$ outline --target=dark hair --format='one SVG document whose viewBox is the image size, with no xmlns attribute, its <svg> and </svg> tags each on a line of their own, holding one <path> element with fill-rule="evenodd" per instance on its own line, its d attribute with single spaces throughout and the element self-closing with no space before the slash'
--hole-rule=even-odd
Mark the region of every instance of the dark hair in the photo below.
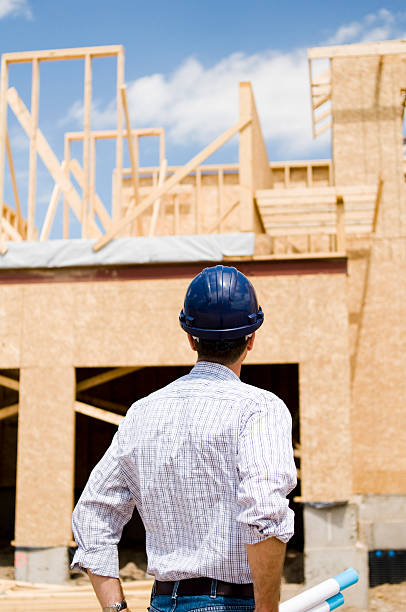
<svg viewBox="0 0 406 612">
<path fill-rule="evenodd" d="M 200 361 L 207 361 L 216 362 L 224 365 L 228 365 L 236 362 L 246 348 L 249 339 L 244 336 L 236 339 L 226 340 L 210 340 L 194 338 L 194 342 L 198 353 L 198 357 Z"/>
</svg>

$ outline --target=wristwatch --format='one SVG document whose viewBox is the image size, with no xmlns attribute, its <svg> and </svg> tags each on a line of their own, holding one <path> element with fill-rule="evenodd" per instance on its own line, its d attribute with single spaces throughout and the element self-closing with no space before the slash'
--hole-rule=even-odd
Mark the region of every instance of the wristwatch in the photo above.
<svg viewBox="0 0 406 612">
<path fill-rule="evenodd" d="M 107 606 L 103 608 L 103 612 L 118 612 L 122 610 L 126 610 L 127 608 L 127 604 L 125 600 L 120 601 L 122 602 L 118 602 Z"/>
</svg>

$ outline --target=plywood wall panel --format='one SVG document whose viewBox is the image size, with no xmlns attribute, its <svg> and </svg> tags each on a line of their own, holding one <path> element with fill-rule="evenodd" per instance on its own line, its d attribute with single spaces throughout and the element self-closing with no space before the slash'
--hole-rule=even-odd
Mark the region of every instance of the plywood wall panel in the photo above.
<svg viewBox="0 0 406 612">
<path fill-rule="evenodd" d="M 74 425 L 75 421 L 73 407 L 75 384 L 74 367 L 21 368 L 20 376 L 20 399 L 18 439 L 16 518 L 16 545 L 39 547 L 68 545 L 71 538 L 71 514 L 73 506 Z"/>
<path fill-rule="evenodd" d="M 361 118 L 360 102 L 362 98 L 362 92 L 359 65 L 348 59 L 334 58 L 332 62 L 332 99 L 333 129 L 332 133 L 333 143 L 333 158 L 335 183 L 341 185 L 349 185 L 364 184 L 365 177 L 363 128 Z"/>
<path fill-rule="evenodd" d="M 356 491 L 362 493 L 381 493 L 385 492 L 406 493 L 406 483 L 396 476 L 406 471 L 406 457 L 404 451 L 406 444 L 406 416 L 404 408 L 406 393 L 406 380 L 404 374 L 404 368 L 406 345 L 406 331 L 404 323 L 406 319 L 406 258 L 404 240 L 377 241 L 372 252 L 371 268 L 356 365 L 353 393 L 354 403 L 352 425 L 354 445 L 354 468 Z M 381 476 L 374 481 L 372 475 L 377 469 Z"/>
<path fill-rule="evenodd" d="M 22 336 L 21 327 L 23 308 L 23 288 L 20 286 L 10 286 L 2 285 L 0 288 L 0 368 L 14 368 L 19 367 L 20 361 L 20 352 Z"/>
<path fill-rule="evenodd" d="M 75 295 L 75 364 L 79 366 L 118 365 L 172 365 L 190 363 L 194 360 L 189 354 L 178 319 L 189 281 L 181 280 L 159 280 L 135 282 L 95 283 L 86 283 L 77 288 Z"/>
<path fill-rule="evenodd" d="M 25 287 L 23 295 L 23 313 L 21 321 L 22 330 L 21 365 L 25 367 L 51 367 L 55 365 L 73 365 L 73 297 L 72 284 L 33 284 Z"/>
</svg>

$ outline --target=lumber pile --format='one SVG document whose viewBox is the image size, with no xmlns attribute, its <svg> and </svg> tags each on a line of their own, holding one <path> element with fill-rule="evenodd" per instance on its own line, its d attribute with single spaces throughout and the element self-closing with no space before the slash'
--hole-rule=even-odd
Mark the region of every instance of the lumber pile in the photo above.
<svg viewBox="0 0 406 612">
<path fill-rule="evenodd" d="M 12 609 L 17 612 L 68 612 L 74 611 L 100 612 L 100 607 L 90 584 L 81 586 L 40 584 L 7 580 L 0 580 L 0 612 Z M 131 612 L 145 612 L 149 603 L 152 584 L 151 580 L 125 582 L 123 586 L 128 604 Z"/>
</svg>

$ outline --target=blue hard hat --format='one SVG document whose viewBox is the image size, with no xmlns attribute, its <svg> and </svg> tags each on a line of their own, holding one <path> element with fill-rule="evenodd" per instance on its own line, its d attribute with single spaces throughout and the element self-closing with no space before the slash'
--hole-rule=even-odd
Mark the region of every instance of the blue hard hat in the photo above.
<svg viewBox="0 0 406 612">
<path fill-rule="evenodd" d="M 258 304 L 254 288 L 249 280 L 236 268 L 220 265 L 210 268 L 206 268 L 191 281 L 185 297 L 184 306 L 179 317 L 181 327 L 188 333 L 195 337 L 211 340 L 223 340 L 239 338 L 252 333 L 263 323 L 264 315 L 261 308 Z"/>
</svg>

